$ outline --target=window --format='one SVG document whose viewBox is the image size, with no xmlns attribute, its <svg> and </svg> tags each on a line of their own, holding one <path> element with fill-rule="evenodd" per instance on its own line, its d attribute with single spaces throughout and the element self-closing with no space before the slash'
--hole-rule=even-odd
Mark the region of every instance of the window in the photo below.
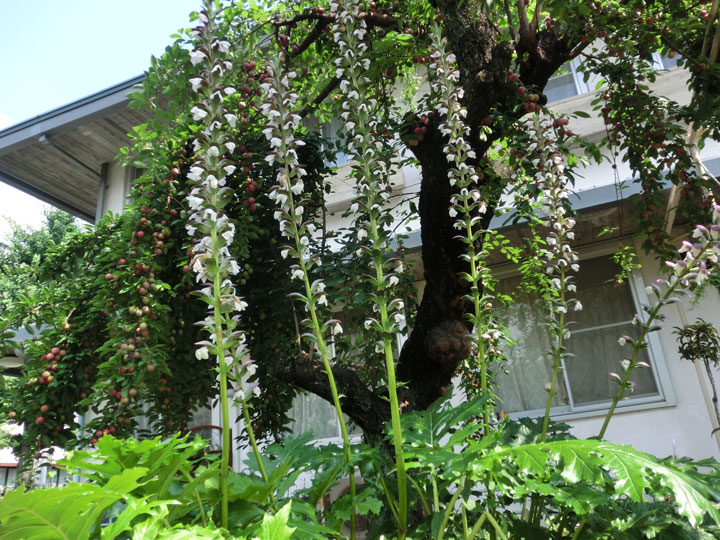
<svg viewBox="0 0 720 540">
<path fill-rule="evenodd" d="M 342 126 L 342 120 L 338 118 L 333 118 L 331 121 L 323 123 L 321 127 L 321 135 L 336 147 L 332 148 L 336 151 L 335 156 L 335 160 L 329 164 L 332 165 L 339 166 L 349 162 L 349 156 L 343 151 L 345 138 L 344 134 L 339 133 Z"/>
<path fill-rule="evenodd" d="M 131 193 L 132 187 L 134 183 L 145 171 L 145 169 L 140 168 L 133 166 L 129 166 L 125 168 L 125 176 L 123 190 L 124 200 L 123 198 L 124 204 L 128 204 L 131 199 Z"/>
<path fill-rule="evenodd" d="M 288 413 L 289 417 L 295 420 L 290 425 L 290 435 L 296 437 L 311 429 L 316 440 L 327 439 L 341 439 L 340 426 L 334 406 L 329 402 L 314 394 L 308 393 L 299 393 L 294 399 L 292 407 Z M 352 332 L 350 325 L 339 311 L 334 316 L 342 321 L 342 326 L 354 344 L 356 334 Z M 345 416 L 349 437 L 362 436 L 362 429 L 354 424 Z M 408 332 L 396 335 L 397 342 L 396 355 L 401 349 L 407 339 Z M 330 343 L 330 353 L 333 358 L 336 354 L 335 343 Z M 351 344 L 351 352 L 357 352 Z"/>
<path fill-rule="evenodd" d="M 0 495 L 2 495 L 6 489 L 12 489 L 15 485 L 16 480 L 17 476 L 17 466 L 14 464 L 0 464 Z"/>
<path fill-rule="evenodd" d="M 623 335 L 638 335 L 638 330 L 631 322 L 635 313 L 639 313 L 638 302 L 645 293 L 639 275 L 633 278 L 639 283 L 614 285 L 614 277 L 619 269 L 609 256 L 583 260 L 575 279 L 578 298 L 583 305 L 582 311 L 571 313 L 570 318 L 576 323 L 571 326 L 572 336 L 566 343 L 569 353 L 559 377 L 553 404 L 555 414 L 587 413 L 606 410 L 618 389 L 617 383 L 609 376 L 610 372 L 622 372 L 620 361 L 629 354 L 630 349 L 619 345 L 618 338 Z M 516 299 L 516 303 L 504 309 L 501 317 L 516 345 L 507 348 L 507 373 L 496 373 L 501 409 L 508 413 L 543 413 L 547 398 L 545 385 L 551 381 L 552 361 L 547 355 L 551 343 L 545 325 L 543 304 L 532 291 L 520 287 L 520 277 L 510 277 L 500 281 L 497 292 L 511 295 Z M 642 352 L 640 360 L 647 362 L 651 368 L 638 368 L 631 377 L 636 385 L 633 392 L 628 392 L 621 406 L 657 403 L 666 404 L 669 398 L 669 381 L 656 336 L 652 334 L 649 340 L 649 348 Z"/>
<path fill-rule="evenodd" d="M 587 84 L 584 82 L 582 73 L 578 71 L 579 60 L 576 58 L 562 66 L 560 70 L 558 70 L 557 74 L 550 78 L 543 91 L 548 100 L 548 103 L 579 95 L 588 92 Z"/>
<path fill-rule="evenodd" d="M 652 57 L 653 61 L 653 65 L 654 69 L 659 70 L 675 68 L 678 64 L 678 57 L 674 55 L 671 59 L 669 56 L 663 55 L 659 53 L 653 53 Z"/>
</svg>

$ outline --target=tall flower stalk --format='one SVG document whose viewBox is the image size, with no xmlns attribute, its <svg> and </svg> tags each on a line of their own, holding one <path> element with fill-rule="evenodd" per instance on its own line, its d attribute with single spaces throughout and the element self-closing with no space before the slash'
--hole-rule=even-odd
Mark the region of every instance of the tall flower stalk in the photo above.
<svg viewBox="0 0 720 540">
<path fill-rule="evenodd" d="M 365 327 L 377 331 L 381 338 L 375 349 L 384 354 L 398 485 L 398 501 L 393 513 L 398 521 L 398 537 L 402 540 L 407 532 L 407 482 L 394 356 L 395 337 L 405 327 L 404 304 L 399 298 L 393 298 L 393 288 L 400 281 L 391 269 L 390 250 L 390 225 L 393 218 L 384 208 L 390 193 L 388 162 L 381 155 L 383 143 L 378 136 L 378 103 L 368 93 L 372 83 L 365 75 L 370 66 L 366 42 L 367 31 L 358 0 L 333 2 L 331 9 L 336 15 L 332 30 L 340 55 L 336 60 L 336 75 L 340 80 L 340 92 L 343 96 L 341 117 L 345 122 L 348 137 L 347 150 L 354 160 L 351 173 L 355 181 L 355 198 L 352 208 L 358 216 L 355 223 L 359 238 L 369 238 L 374 277 L 369 278 L 375 289 L 372 295 L 374 316 L 366 318 Z"/>
<path fill-rule="evenodd" d="M 619 387 L 598 434 L 600 438 L 604 437 L 610 421 L 619 402 L 623 399 L 625 392 L 633 387 L 630 375 L 639 367 L 647 367 L 646 363 L 638 359 L 640 352 L 647 348 L 646 338 L 648 334 L 661 328 L 665 317 L 660 311 L 667 304 L 678 302 L 680 296 L 689 296 L 691 286 L 700 284 L 708 278 L 712 266 L 717 265 L 720 258 L 720 205 L 713 205 L 713 221 L 709 228 L 698 224 L 692 234 L 692 241 L 684 240 L 678 252 L 682 258 L 674 262 L 670 261 L 666 262 L 672 271 L 669 280 L 659 279 L 646 289 L 649 296 L 655 296 L 656 300 L 649 305 L 641 306 L 645 315 L 635 314 L 632 323 L 640 329 L 638 338 L 623 336 L 618 339 L 621 346 L 629 345 L 633 348 L 630 355 L 621 361 L 622 374 L 611 373 L 612 377 L 617 380 Z"/>
<path fill-rule="evenodd" d="M 431 60 L 429 65 L 431 76 L 431 89 L 438 111 L 443 119 L 438 127 L 447 140 L 443 150 L 448 162 L 455 165 L 448 170 L 449 183 L 457 190 L 450 199 L 449 217 L 457 218 L 453 226 L 461 232 L 460 237 L 466 247 L 463 257 L 468 264 L 469 270 L 460 275 L 469 284 L 470 292 L 467 298 L 472 304 L 473 310 L 468 317 L 474 328 L 473 364 L 480 369 L 480 389 L 483 396 L 487 397 L 491 395 L 489 387 L 489 359 L 485 345 L 486 340 L 495 340 L 500 336 L 498 331 L 486 331 L 487 319 L 484 306 L 491 298 L 483 294 L 484 284 L 490 281 L 491 277 L 488 269 L 483 261 L 487 255 L 480 245 L 486 232 L 479 226 L 487 208 L 484 197 L 478 186 L 480 176 L 472 162 L 477 158 L 469 143 L 470 129 L 464 121 L 467 111 L 462 104 L 463 90 L 459 85 L 459 73 L 455 65 L 455 55 L 447 52 L 447 45 L 438 24 L 433 24 L 430 31 L 431 45 Z M 486 434 L 490 431 L 490 412 L 493 406 L 493 400 L 488 398 L 483 413 L 483 426 Z"/>
<path fill-rule="evenodd" d="M 535 181 L 541 192 L 542 202 L 543 220 L 548 230 L 545 240 L 545 245 L 540 254 L 544 262 L 545 273 L 549 279 L 548 302 L 549 312 L 548 323 L 552 341 L 550 353 L 553 362 L 551 379 L 547 388 L 548 393 L 540 440 L 544 441 L 547 434 L 552 404 L 556 391 L 560 371 L 567 356 L 565 342 L 570 336 L 567 315 L 570 310 L 577 311 L 582 310 L 582 305 L 576 298 L 568 298 L 568 294 L 576 291 L 572 273 L 578 271 L 578 256 L 569 243 L 574 237 L 575 219 L 568 215 L 568 200 L 566 166 L 553 137 L 553 123 L 551 118 L 535 115 L 528 123 L 528 131 L 531 142 L 528 149 L 535 169 Z"/>
<path fill-rule="evenodd" d="M 286 246 L 282 252 L 283 257 L 291 256 L 296 261 L 291 270 L 293 278 L 302 282 L 304 293 L 293 293 L 305 305 L 310 317 L 303 322 L 311 331 L 302 335 L 309 343 L 308 356 L 313 357 L 317 351 L 325 369 L 341 431 L 345 456 L 349 467 L 348 471 L 352 504 L 351 517 L 351 539 L 356 537 L 356 520 L 354 506 L 356 492 L 355 473 L 347 427 L 342 410 L 338 391 L 330 362 L 328 345 L 325 337 L 327 333 L 338 334 L 343 331 L 339 322 L 332 319 L 321 322 L 320 307 L 328 305 L 324 282 L 320 280 L 311 281 L 311 271 L 317 260 L 309 255 L 310 240 L 315 230 L 314 224 L 303 220 L 306 200 L 298 200 L 304 192 L 303 178 L 307 173 L 298 163 L 297 149 L 305 143 L 294 136 L 302 118 L 293 112 L 293 108 L 299 97 L 291 88 L 291 80 L 296 76 L 295 72 L 287 72 L 283 67 L 283 55 L 273 55 L 268 62 L 267 71 L 269 75 L 262 86 L 266 97 L 261 109 L 268 122 L 263 132 L 270 143 L 271 151 L 266 158 L 269 164 L 277 167 L 276 183 L 268 195 L 277 205 L 275 217 L 279 223 L 281 234 L 292 242 L 292 246 Z"/>
<path fill-rule="evenodd" d="M 217 37 L 215 19 L 220 14 L 213 1 L 206 0 L 203 11 L 198 14 L 201 25 L 191 32 L 197 45 L 190 56 L 192 64 L 203 67 L 200 76 L 191 79 L 190 83 L 199 100 L 191 110 L 194 121 L 201 123 L 203 129 L 196 133 L 194 142 L 195 160 L 187 176 L 192 185 L 187 201 L 192 212 L 188 220 L 187 230 L 194 242 L 192 268 L 200 287 L 199 295 L 210 307 L 209 315 L 198 323 L 208 334 L 208 340 L 199 342 L 196 354 L 198 359 L 216 356 L 219 379 L 222 426 L 222 451 L 219 483 L 221 495 L 221 526 L 228 528 L 228 484 L 229 458 L 231 450 L 228 383 L 234 378 L 238 388 L 237 396 L 245 404 L 245 399 L 258 390 L 251 380 L 255 366 L 249 358 L 244 335 L 238 328 L 238 313 L 247 306 L 237 295 L 230 277 L 240 272 L 240 267 L 228 250 L 234 238 L 235 228 L 223 209 L 234 193 L 226 184 L 226 177 L 235 171 L 235 166 L 222 156 L 234 152 L 235 144 L 227 133 L 235 127 L 237 117 L 225 108 L 225 97 L 235 93 L 235 89 L 225 83 L 225 74 L 233 68 L 229 59 L 230 43 Z M 253 447 L 259 461 L 257 446 Z"/>
</svg>

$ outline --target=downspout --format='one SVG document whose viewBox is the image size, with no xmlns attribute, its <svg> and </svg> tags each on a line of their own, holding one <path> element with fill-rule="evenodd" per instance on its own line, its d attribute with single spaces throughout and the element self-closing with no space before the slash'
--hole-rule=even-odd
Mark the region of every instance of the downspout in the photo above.
<svg viewBox="0 0 720 540">
<path fill-rule="evenodd" d="M 101 167 L 99 188 L 98 197 L 95 216 L 95 224 L 102 218 L 105 208 L 105 201 L 107 185 L 108 175 L 108 171 L 109 167 L 107 162 L 104 162 Z"/>
<path fill-rule="evenodd" d="M 720 426 L 716 417 L 709 390 L 708 390 L 706 381 L 699 362 L 693 361 L 700 386 L 713 430 L 713 436 L 720 451 Z M 676 304 L 680 318 L 683 327 L 688 327 L 688 322 L 686 313 L 684 307 L 681 302 L 677 302 Z"/>
<path fill-rule="evenodd" d="M 95 223 L 97 223 L 101 218 L 103 214 L 105 205 L 105 199 L 108 175 L 108 163 L 106 162 L 101 165 L 99 188 L 95 217 Z M 78 426 L 79 424 L 78 434 L 79 438 L 82 438 L 85 424 L 85 414 L 78 414 Z M 73 482 L 76 483 L 82 481 L 82 477 L 77 474 L 73 474 Z"/>
<path fill-rule="evenodd" d="M 705 132 L 705 128 L 694 129 L 691 122 L 686 129 L 685 144 L 695 165 L 697 171 L 701 178 L 708 180 L 713 186 L 708 190 L 715 196 L 716 200 L 720 200 L 720 182 L 709 170 L 702 161 L 697 143 Z M 707 22 L 701 55 L 708 57 L 709 63 L 717 62 L 720 51 L 720 25 L 715 26 L 720 5 L 719 0 L 713 0 Z M 666 210 L 665 219 L 665 230 L 670 235 L 675 218 L 676 209 L 680 196 L 678 187 L 673 185 Z M 693 90 L 691 102 L 696 98 L 696 94 Z"/>
</svg>

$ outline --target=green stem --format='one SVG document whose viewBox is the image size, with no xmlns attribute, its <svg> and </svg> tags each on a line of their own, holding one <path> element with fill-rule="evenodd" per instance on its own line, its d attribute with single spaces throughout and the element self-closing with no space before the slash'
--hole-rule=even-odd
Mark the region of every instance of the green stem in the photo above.
<svg viewBox="0 0 720 540">
<path fill-rule="evenodd" d="M 345 456 L 349 469 L 349 485 L 352 504 L 350 519 L 350 532 L 351 540 L 355 540 L 356 534 L 356 526 L 355 503 L 356 493 L 355 468 L 352 464 L 352 452 L 346 425 L 335 380 L 329 360 L 326 344 L 324 340 L 318 317 L 309 277 L 309 271 L 304 256 L 304 252 L 297 226 L 294 230 L 295 245 L 299 255 L 298 260 L 300 268 L 302 272 L 307 300 L 307 305 L 311 318 L 312 327 L 315 333 L 317 346 L 322 360 L 330 388 L 334 405 L 340 426 Z M 290 191 L 288 198 L 291 217 L 295 215 L 295 203 Z M 285 166 L 286 177 L 290 179 L 290 168 Z"/>
<path fill-rule="evenodd" d="M 413 476 L 408 476 L 408 479 L 415 488 L 423 504 L 426 514 L 430 515 L 432 512 L 426 497 L 418 483 L 411 477 Z"/>
<path fill-rule="evenodd" d="M 208 524 L 202 501 L 197 490 L 193 488 L 193 490 L 201 518 L 204 527 L 207 527 Z M 182 475 L 188 483 L 192 482 L 192 478 L 188 471 L 181 467 L 180 471 Z"/>
<path fill-rule="evenodd" d="M 222 277 L 216 269 L 213 278 L 213 315 L 216 327 L 216 347 L 219 352 L 217 358 L 220 382 L 220 395 L 222 426 L 222 446 L 220 476 L 219 480 L 221 497 L 221 527 L 228 529 L 228 512 L 229 504 L 228 485 L 229 453 L 231 449 L 227 371 L 228 367 L 226 363 L 222 323 L 223 319 L 220 296 Z M 210 233 L 212 244 L 212 257 L 215 269 L 220 268 L 217 229 L 213 221 Z"/>
<path fill-rule="evenodd" d="M 403 540 L 407 531 L 407 477 L 405 469 L 402 429 L 400 421 L 400 411 L 397 393 L 397 386 L 391 337 L 389 330 L 390 325 L 386 298 L 383 290 L 378 288 L 376 300 L 379 307 L 382 326 L 387 380 L 391 412 L 391 421 L 395 454 L 395 458 L 398 480 L 399 527 L 398 536 L 399 540 Z M 374 262 L 378 287 L 384 284 L 384 277 L 382 256 L 378 249 L 380 242 L 375 216 L 371 212 L 370 225 L 370 232 L 375 248 Z"/>
<path fill-rule="evenodd" d="M 470 532 L 468 540 L 473 540 L 480 530 L 485 521 L 486 520 L 490 522 L 494 530 L 502 540 L 508 540 L 508 538 L 498 523 L 488 511 L 485 511 L 476 523 Z"/>
<path fill-rule="evenodd" d="M 552 377 L 544 416 L 540 442 L 544 442 L 546 438 L 548 428 L 553 397 L 554 397 L 555 387 L 557 380 L 557 375 L 560 369 L 561 365 L 562 352 L 565 317 L 565 313 L 560 311 L 559 318 L 557 341 L 553 354 L 554 360 Z M 565 272 L 564 267 L 560 267 L 560 303 L 566 310 L 565 293 Z"/>
<path fill-rule="evenodd" d="M 444 513 L 442 522 L 441 523 L 437 540 L 442 540 L 444 536 L 446 527 L 449 520 L 450 516 L 454 510 L 455 504 L 462 493 L 466 479 L 468 478 L 470 473 L 466 473 L 466 475 L 458 485 L 458 487 L 456 491 L 447 505 Z"/>
<path fill-rule="evenodd" d="M 260 472 L 264 482 L 268 482 L 268 476 L 264 467 L 254 434 L 248 407 L 246 400 L 243 397 L 242 402 L 242 408 L 245 421 L 246 432 L 248 433 L 248 437 Z"/>
<path fill-rule="evenodd" d="M 431 478 L 430 476 L 433 492 L 433 503 L 435 511 L 439 510 L 440 505 L 439 502 L 439 496 L 436 476 L 435 475 L 436 470 L 434 465 L 431 465 Z"/>
<path fill-rule="evenodd" d="M 383 476 L 380 476 L 380 481 L 382 485 L 390 508 L 394 516 L 397 523 L 399 524 L 400 522 L 396 507 L 397 506 L 392 496 L 392 493 L 390 492 Z"/>
<path fill-rule="evenodd" d="M 598 437 L 602 439 L 604 436 L 610 421 L 620 400 L 622 399 L 625 391 L 629 386 L 630 377 L 632 373 L 637 366 L 636 361 L 646 337 L 650 330 L 652 324 L 657 317 L 661 309 L 666 302 L 674 293 L 680 284 L 683 277 L 679 276 L 675 283 L 669 284 L 666 292 L 649 312 L 647 320 L 643 325 L 639 336 L 634 342 L 633 351 L 619 390 L 613 399 L 611 406 L 606 415 Z M 704 247 L 703 250 L 697 255 L 696 259 L 700 259 L 706 250 Z M 690 273 L 687 269 L 685 273 Z"/>
<path fill-rule="evenodd" d="M 487 396 L 488 388 L 488 365 L 483 342 L 481 336 L 482 329 L 480 325 L 481 318 L 480 293 L 480 285 L 481 277 L 476 264 L 477 260 L 477 256 L 473 240 L 473 233 L 470 219 L 466 219 L 467 248 L 467 254 L 470 261 L 471 279 L 472 277 L 471 287 L 474 309 L 475 342 L 476 348 L 475 354 L 480 367 L 481 377 L 481 390 L 482 396 Z M 483 424 L 484 432 L 487 436 L 490 430 L 489 411 L 491 406 L 491 402 L 489 399 L 483 407 Z M 467 214 L 469 217 L 469 208 Z"/>
<path fill-rule="evenodd" d="M 571 540 L 577 540 L 586 523 L 588 518 L 586 516 L 579 524 L 576 528 Z"/>
<path fill-rule="evenodd" d="M 461 512 L 463 531 L 463 538 L 467 540 L 469 532 L 468 531 L 468 526 L 467 515 L 465 505 L 461 503 Z"/>
</svg>

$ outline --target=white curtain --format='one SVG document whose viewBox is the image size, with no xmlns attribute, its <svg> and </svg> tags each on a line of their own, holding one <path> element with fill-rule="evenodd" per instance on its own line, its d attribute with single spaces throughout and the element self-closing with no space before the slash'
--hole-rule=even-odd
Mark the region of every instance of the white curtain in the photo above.
<svg viewBox="0 0 720 540">
<path fill-rule="evenodd" d="M 607 402 L 617 393 L 618 386 L 610 376 L 610 371 L 623 375 L 620 361 L 631 353 L 630 346 L 621 347 L 617 341 L 621 335 L 636 336 L 638 331 L 630 322 L 636 311 L 631 289 L 626 282 L 616 286 L 614 277 L 618 271 L 617 265 L 607 256 L 583 261 L 575 279 L 577 290 L 575 295 L 583 305 L 582 311 L 569 313 L 567 317 L 575 323 L 570 326 L 572 335 L 565 345 L 572 355 L 566 361 L 566 373 L 560 372 L 552 406 L 570 408 L 571 402 L 576 406 Z M 497 292 L 511 295 L 517 302 L 502 311 L 501 318 L 517 345 L 506 349 L 508 374 L 498 372 L 495 377 L 498 387 L 497 392 L 501 400 L 499 408 L 507 412 L 517 412 L 544 409 L 547 398 L 545 387 L 552 377 L 552 364 L 547 355 L 550 345 L 547 327 L 544 322 L 546 310 L 537 293 L 523 286 L 518 276 L 501 280 Z M 639 368 L 634 372 L 631 380 L 636 383 L 634 391 L 626 396 L 630 398 L 657 394 L 657 389 L 651 369 Z M 642 352 L 639 359 L 650 364 L 647 352 Z"/>
</svg>

